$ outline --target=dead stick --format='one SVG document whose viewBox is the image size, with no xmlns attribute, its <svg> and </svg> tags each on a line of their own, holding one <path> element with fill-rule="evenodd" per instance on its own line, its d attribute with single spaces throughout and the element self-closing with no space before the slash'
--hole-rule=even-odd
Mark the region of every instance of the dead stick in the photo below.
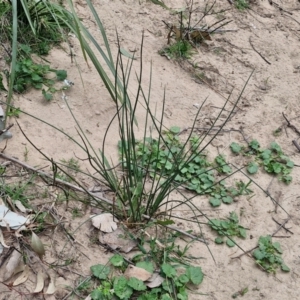
<svg viewBox="0 0 300 300">
<path fill-rule="evenodd" d="M 110 200 L 103 197 L 98 196 L 93 193 L 74 185 L 59 179 L 56 179 L 56 182 L 63 185 L 78 191 L 89 194 L 91 196 L 97 199 L 105 202 L 108 204 L 113 205 L 113 201 Z M 0 157 L 4 159 L 6 159 L 18 164 L 25 168 L 34 172 L 41 176 L 47 177 L 48 178 L 53 179 L 53 176 L 46 173 L 38 170 L 23 162 L 19 161 L 19 160 L 12 157 L 10 157 L 2 153 L 0 153 Z M 165 225 L 163 226 L 177 232 L 178 232 L 193 239 L 204 243 L 207 244 L 207 241 L 203 239 L 198 238 L 198 237 L 188 233 L 174 226 L 169 225 Z M 154 221 L 157 221 L 149 216 L 143 214 L 142 216 L 146 219 Z"/>
<path fill-rule="evenodd" d="M 289 218 L 282 223 L 282 224 L 277 221 L 274 217 L 272 217 L 273 221 L 279 225 L 280 225 L 280 226 L 277 231 L 277 232 L 272 235 L 273 236 L 282 228 L 286 230 L 288 232 L 292 234 L 294 234 L 293 232 L 284 226 L 290 219 L 291 218 Z"/>
<path fill-rule="evenodd" d="M 296 140 L 292 140 L 292 142 L 294 145 L 298 150 L 300 153 L 300 147 Z"/>
<path fill-rule="evenodd" d="M 261 53 L 257 51 L 252 43 L 251 38 L 250 36 L 249 38 L 249 42 L 254 51 L 267 63 L 270 65 L 272 64 L 261 54 Z"/>
</svg>

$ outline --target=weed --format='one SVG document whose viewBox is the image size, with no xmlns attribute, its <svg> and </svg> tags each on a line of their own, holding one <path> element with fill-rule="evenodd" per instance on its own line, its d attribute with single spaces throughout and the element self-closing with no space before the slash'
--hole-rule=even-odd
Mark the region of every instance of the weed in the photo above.
<svg viewBox="0 0 300 300">
<path fill-rule="evenodd" d="M 283 259 L 282 260 L 281 255 L 283 252 L 281 246 L 279 242 L 272 242 L 272 238 L 269 234 L 268 236 L 260 236 L 259 238 L 258 245 L 258 249 L 254 250 L 252 254 L 255 259 L 256 263 L 260 266 L 267 272 L 271 273 L 275 273 L 278 268 L 280 267 L 282 271 L 288 272 L 290 271 L 289 267 L 285 265 Z"/>
<path fill-rule="evenodd" d="M 101 279 L 101 284 L 91 294 L 92 299 L 96 300 L 105 299 L 136 299 L 140 300 L 155 299 L 187 299 L 187 288 L 189 284 L 199 285 L 202 281 L 204 276 L 200 267 L 196 267 L 183 262 L 183 257 L 187 251 L 183 251 L 182 260 L 177 258 L 176 263 L 172 262 L 176 256 L 174 253 L 175 247 L 173 238 L 173 242 L 169 243 L 164 242 L 165 247 L 159 247 L 155 240 L 151 240 L 151 249 L 148 254 L 142 245 L 139 245 L 144 254 L 138 254 L 133 258 L 136 267 L 141 268 L 153 275 L 161 275 L 161 283 L 154 288 L 148 287 L 148 283 L 134 277 L 126 278 L 123 274 L 124 270 L 127 268 L 128 264 L 121 255 L 117 254 L 110 259 L 110 265 L 97 265 L 90 267 L 94 278 Z M 119 269 L 118 275 L 112 270 Z M 159 273 L 154 271 L 158 269 Z M 155 255 L 159 253 L 162 255 Z"/>
<path fill-rule="evenodd" d="M 235 0 L 235 7 L 240 10 L 248 9 L 250 6 L 248 0 Z"/>
<path fill-rule="evenodd" d="M 188 59 L 192 56 L 193 52 L 193 48 L 191 44 L 188 41 L 184 40 L 180 40 L 173 43 L 173 44 L 166 47 L 160 51 L 159 50 L 159 54 L 167 56 L 170 59 L 177 59 L 181 58 Z"/>
<path fill-rule="evenodd" d="M 281 135 L 282 133 L 282 128 L 281 127 L 277 128 L 277 129 L 273 131 L 273 136 L 277 137 Z"/>
<path fill-rule="evenodd" d="M 79 172 L 80 171 L 80 167 L 79 162 L 77 159 L 71 158 L 69 160 L 63 159 L 61 161 L 66 167 L 76 172 Z"/>
<path fill-rule="evenodd" d="M 169 177 L 174 173 L 174 167 L 178 162 L 182 167 L 174 179 L 174 184 L 183 186 L 190 190 L 202 195 L 210 195 L 209 203 L 213 206 L 219 206 L 222 202 L 226 204 L 232 203 L 234 198 L 243 195 L 248 195 L 252 193 L 249 187 L 251 180 L 247 184 L 242 181 L 236 182 L 236 186 L 227 187 L 224 180 L 218 183 L 216 177 L 221 174 L 229 175 L 232 171 L 230 167 L 226 161 L 224 156 L 218 155 L 213 162 L 209 162 L 204 153 L 193 154 L 193 158 L 186 162 L 184 144 L 180 140 L 178 135 L 180 128 L 176 126 L 172 126 L 169 131 L 165 131 L 163 135 L 164 139 L 164 143 L 152 138 L 145 138 L 145 143 L 139 140 L 136 144 L 136 159 L 142 171 L 148 169 L 149 174 L 152 178 L 159 172 L 160 176 Z M 198 148 L 201 141 L 197 136 L 190 137 L 190 146 L 189 148 L 192 153 Z M 127 167 L 126 160 L 123 165 Z M 121 149 L 119 148 L 121 154 Z"/>
<path fill-rule="evenodd" d="M 29 208 L 29 204 L 28 200 L 34 198 L 34 195 L 28 195 L 27 190 L 32 181 L 33 177 L 27 181 L 14 184 L 1 184 L 0 187 L 0 194 L 1 196 L 5 201 L 8 196 L 14 203 L 14 201 L 19 200 L 25 207 Z"/>
<path fill-rule="evenodd" d="M 294 164 L 289 157 L 285 155 L 281 148 L 276 142 L 272 142 L 268 149 L 261 149 L 259 142 L 253 139 L 248 145 L 248 147 L 243 146 L 233 142 L 230 146 L 233 153 L 238 154 L 244 155 L 249 157 L 254 156 L 254 162 L 252 159 L 249 163 L 248 161 L 247 170 L 249 174 L 253 174 L 257 173 L 260 165 L 266 172 L 274 175 L 279 177 L 279 179 L 288 184 L 292 181 L 292 177 L 290 174 L 293 168 Z"/>
<path fill-rule="evenodd" d="M 8 111 L 7 114 L 9 117 L 14 117 L 19 118 L 19 116 L 21 112 L 20 108 L 16 108 L 11 106 Z"/>
<path fill-rule="evenodd" d="M 72 209 L 72 215 L 73 219 L 79 217 L 83 216 L 82 215 L 82 213 L 79 208 L 76 207 Z"/>
<path fill-rule="evenodd" d="M 83 278 L 79 278 L 78 283 L 76 290 L 81 294 L 85 296 L 89 294 L 91 292 L 92 288 L 92 281 L 90 277 L 84 279 Z"/>
<path fill-rule="evenodd" d="M 27 162 L 28 161 L 28 157 L 29 151 L 25 145 L 25 147 L 24 154 L 23 152 L 25 162 Z"/>
<path fill-rule="evenodd" d="M 34 63 L 32 59 L 28 58 L 24 58 L 24 59 L 17 61 L 15 69 L 15 80 L 13 86 L 14 91 L 20 93 L 25 92 L 28 88 L 33 87 L 42 90 L 44 96 L 46 100 L 50 100 L 53 98 L 52 94 L 58 90 L 54 87 L 55 81 L 62 81 L 66 79 L 67 75 L 66 71 L 62 70 L 57 70 L 51 69 L 49 65 L 38 64 Z M 55 78 L 49 79 L 48 77 L 50 72 L 55 73 Z M 47 90 L 43 89 L 48 86 Z M 8 75 L 8 71 L 6 71 L 7 77 Z"/>
<path fill-rule="evenodd" d="M 239 220 L 237 215 L 235 212 L 231 212 L 227 220 L 211 219 L 208 223 L 213 230 L 217 231 L 217 232 L 219 236 L 215 239 L 215 243 L 220 244 L 224 243 L 224 236 L 227 237 L 226 242 L 227 246 L 232 247 L 236 244 L 232 237 L 237 237 L 246 238 L 246 230 L 243 226 L 239 225 Z"/>
</svg>

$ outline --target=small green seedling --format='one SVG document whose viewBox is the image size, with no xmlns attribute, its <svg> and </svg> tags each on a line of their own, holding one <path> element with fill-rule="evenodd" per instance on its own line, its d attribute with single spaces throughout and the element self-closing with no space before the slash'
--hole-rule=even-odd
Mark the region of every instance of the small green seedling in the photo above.
<svg viewBox="0 0 300 300">
<path fill-rule="evenodd" d="M 250 7 L 249 4 L 248 0 L 235 0 L 235 7 L 240 10 L 248 9 Z"/>
<path fill-rule="evenodd" d="M 20 118 L 19 117 L 19 116 L 21 112 L 20 108 L 12 107 L 10 107 L 7 113 L 7 116 L 12 117 Z"/>
<path fill-rule="evenodd" d="M 254 160 L 250 161 L 247 166 L 247 170 L 249 174 L 256 174 L 261 166 L 266 172 L 274 175 L 279 177 L 279 180 L 281 180 L 287 184 L 291 182 L 292 178 L 290 174 L 293 168 L 294 164 L 287 155 L 285 155 L 280 146 L 276 142 L 272 142 L 267 149 L 262 149 L 258 141 L 253 140 L 249 143 L 248 147 L 240 145 L 234 142 L 230 146 L 232 152 L 238 155 L 240 154 L 249 157 L 253 157 L 254 155 Z"/>
<path fill-rule="evenodd" d="M 64 70 L 57 70 L 51 69 L 49 65 L 39 64 L 35 63 L 31 58 L 25 58 L 17 61 L 15 69 L 15 79 L 13 87 L 14 91 L 18 93 L 23 93 L 28 89 L 32 87 L 41 90 L 46 100 L 51 100 L 53 97 L 53 93 L 59 90 L 54 87 L 55 81 L 64 81 L 67 77 L 67 72 Z M 48 75 L 52 73 L 56 75 L 50 79 Z M 6 71 L 6 75 L 9 76 L 8 71 Z M 47 89 L 43 88 L 47 86 Z"/>
<path fill-rule="evenodd" d="M 283 252 L 281 248 L 281 246 L 279 242 L 272 242 L 272 237 L 269 235 L 265 236 L 260 236 L 259 238 L 258 245 L 258 249 L 254 250 L 252 254 L 255 259 L 256 263 L 263 268 L 266 272 L 271 273 L 276 273 L 276 270 L 280 267 L 282 271 L 286 272 L 290 271 L 289 267 L 285 264 L 281 256 Z"/>
<path fill-rule="evenodd" d="M 208 223 L 213 230 L 217 231 L 217 232 L 219 236 L 215 239 L 215 243 L 220 244 L 224 243 L 224 237 L 227 237 L 226 242 L 227 246 L 232 247 L 236 244 L 232 237 L 237 237 L 246 238 L 246 230 L 243 226 L 239 225 L 239 220 L 237 215 L 235 212 L 231 212 L 228 219 L 226 220 L 212 219 Z"/>
<path fill-rule="evenodd" d="M 91 271 L 94 279 L 100 279 L 100 284 L 91 294 L 92 300 L 113 299 L 135 299 L 139 300 L 164 299 L 188 299 L 187 291 L 190 285 L 198 285 L 202 283 L 204 275 L 200 267 L 190 265 L 190 259 L 185 259 L 187 246 L 181 251 L 178 245 L 176 246 L 174 242 L 178 235 L 171 235 L 165 240 L 164 244 L 165 248 L 160 246 L 157 240 L 153 239 L 145 243 L 150 243 L 150 248 L 147 252 L 144 247 L 145 242 L 142 237 L 140 246 L 141 252 L 136 254 L 132 259 L 135 267 L 143 269 L 148 272 L 149 276 L 154 275 L 159 276 L 161 281 L 155 287 L 151 288 L 148 281 L 143 281 L 135 277 L 127 278 L 124 276 L 124 272 L 129 265 L 121 255 L 115 254 L 109 261 L 110 265 L 96 265 L 91 267 Z"/>
<path fill-rule="evenodd" d="M 192 56 L 193 52 L 193 48 L 190 42 L 186 40 L 180 40 L 178 41 L 177 41 L 171 45 L 169 45 L 160 51 L 159 50 L 159 54 L 163 55 L 170 59 L 177 59 L 181 58 L 188 59 Z"/>
<path fill-rule="evenodd" d="M 184 187 L 201 195 L 210 195 L 210 204 L 214 207 L 220 206 L 222 203 L 227 204 L 231 204 L 237 196 L 248 195 L 253 192 L 249 189 L 250 181 L 247 184 L 242 181 L 236 182 L 236 186 L 227 187 L 224 180 L 217 184 L 217 178 L 221 174 L 229 175 L 232 171 L 224 156 L 220 155 L 215 158 L 214 162 L 208 161 L 206 154 L 197 152 L 201 139 L 197 136 L 193 136 L 189 139 L 190 144 L 188 152 L 193 154 L 193 158 L 187 162 L 185 159 L 184 144 L 179 140 L 180 127 L 174 126 L 163 133 L 163 142 L 149 137 L 142 141 L 136 141 L 136 159 L 140 165 L 140 169 L 144 171 L 148 170 L 150 177 L 154 177 L 154 174 L 160 174 L 167 178 L 172 176 L 177 165 L 182 166 L 179 173 L 175 176 L 175 183 Z M 123 155 L 124 147 L 119 142 L 119 151 L 121 158 Z M 241 151 L 242 147 L 235 143 L 235 150 Z M 127 162 L 122 162 L 126 166 Z"/>
</svg>

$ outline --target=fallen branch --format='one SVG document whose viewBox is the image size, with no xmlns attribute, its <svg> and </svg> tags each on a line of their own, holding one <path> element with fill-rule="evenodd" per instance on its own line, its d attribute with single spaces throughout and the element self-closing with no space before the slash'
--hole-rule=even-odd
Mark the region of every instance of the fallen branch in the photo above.
<svg viewBox="0 0 300 300">
<path fill-rule="evenodd" d="M 77 191 L 81 192 L 86 193 L 92 197 L 104 202 L 108 204 L 113 206 L 114 202 L 110 200 L 103 197 L 101 197 L 87 190 L 81 188 L 77 186 L 64 181 L 59 179 L 55 179 L 55 182 L 59 184 L 63 185 Z M 53 180 L 53 176 L 44 172 L 40 171 L 37 169 L 31 166 L 12 157 L 6 155 L 2 153 L 0 153 L 0 158 L 2 158 L 13 162 L 37 174 L 42 177 L 46 177 Z M 170 225 L 162 225 L 165 227 L 171 230 L 176 231 L 184 235 L 193 239 L 194 240 L 202 242 L 206 244 L 207 244 L 207 240 L 201 239 L 194 235 L 188 233 L 174 226 Z M 145 215 L 143 213 L 142 217 L 148 220 L 154 221 L 155 223 L 156 219 L 149 217 L 151 216 Z"/>
<path fill-rule="evenodd" d="M 261 53 L 257 51 L 252 43 L 251 38 L 250 36 L 249 38 L 249 42 L 252 48 L 264 61 L 270 65 L 272 64 L 261 54 Z"/>
</svg>

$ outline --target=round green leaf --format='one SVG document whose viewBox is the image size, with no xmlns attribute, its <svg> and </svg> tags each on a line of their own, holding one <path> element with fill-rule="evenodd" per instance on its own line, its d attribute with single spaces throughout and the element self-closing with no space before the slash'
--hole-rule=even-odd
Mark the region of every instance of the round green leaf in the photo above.
<svg viewBox="0 0 300 300">
<path fill-rule="evenodd" d="M 132 288 L 137 291 L 142 291 L 146 290 L 147 286 L 143 283 L 144 282 L 134 277 L 132 277 L 128 280 L 127 284 Z"/>
<path fill-rule="evenodd" d="M 110 272 L 110 268 L 105 265 L 99 264 L 97 265 L 95 265 L 91 267 L 91 271 L 93 275 L 99 279 L 106 279 L 108 275 Z"/>
<path fill-rule="evenodd" d="M 221 204 L 221 200 L 217 198 L 210 198 L 209 203 L 214 207 L 220 206 Z"/>
<path fill-rule="evenodd" d="M 111 257 L 110 261 L 113 266 L 118 267 L 122 266 L 124 262 L 124 260 L 122 256 L 118 254 L 115 254 L 115 255 Z"/>
<path fill-rule="evenodd" d="M 189 266 L 186 271 L 186 274 L 191 282 L 196 285 L 198 285 L 203 281 L 204 275 L 201 268 L 199 267 L 197 267 Z"/>
<path fill-rule="evenodd" d="M 257 173 L 258 169 L 258 164 L 254 162 L 250 162 L 248 165 L 247 170 L 250 174 L 253 174 Z"/>
<path fill-rule="evenodd" d="M 172 126 L 170 129 L 170 132 L 174 134 L 178 134 L 180 131 L 180 127 L 176 126 Z"/>
<path fill-rule="evenodd" d="M 229 239 L 227 239 L 226 242 L 227 246 L 232 247 L 236 246 L 235 245 L 235 242 Z"/>
<path fill-rule="evenodd" d="M 222 238 L 220 237 L 218 237 L 215 239 L 215 243 L 218 244 L 223 244 L 224 242 Z"/>
</svg>

